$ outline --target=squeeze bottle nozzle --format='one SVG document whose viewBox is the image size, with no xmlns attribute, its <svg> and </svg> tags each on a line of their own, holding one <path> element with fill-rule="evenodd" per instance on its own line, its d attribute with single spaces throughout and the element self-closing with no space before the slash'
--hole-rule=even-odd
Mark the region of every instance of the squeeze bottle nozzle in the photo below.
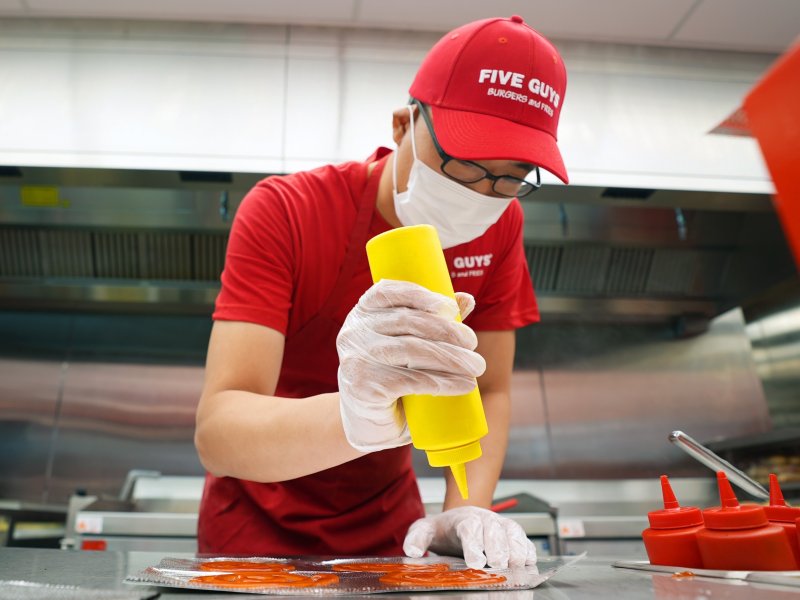
<svg viewBox="0 0 800 600">
<path fill-rule="evenodd" d="M 679 504 L 666 475 L 662 475 L 660 478 L 664 508 L 659 510 L 648 512 L 648 519 L 650 523 L 651 529 L 660 530 L 672 530 L 702 525 L 702 514 L 698 508 L 689 506 L 682 506 Z"/>
<path fill-rule="evenodd" d="M 724 508 L 736 508 L 740 506 L 737 498 L 724 472 L 720 471 L 717 474 L 718 485 L 720 497 L 720 505 Z"/>
<path fill-rule="evenodd" d="M 662 475 L 660 478 L 664 508 L 665 509 L 674 509 L 681 508 L 679 504 L 666 475 Z"/>
<path fill-rule="evenodd" d="M 770 506 L 787 506 L 782 493 L 776 474 L 772 473 L 769 476 Z"/>
<path fill-rule="evenodd" d="M 430 465 L 436 467 L 450 467 L 462 498 L 469 498 L 465 463 L 480 457 L 482 452 L 479 440 L 489 432 L 477 383 L 469 394 L 454 396 L 408 395 L 401 399 L 413 444 L 416 448 L 425 450 Z M 429 224 L 391 229 L 367 241 L 366 250 L 373 281 L 388 279 L 412 282 L 455 300 L 455 294 L 442 248 L 436 230 Z"/>
<path fill-rule="evenodd" d="M 793 507 L 787 504 L 785 500 L 776 474 L 772 473 L 770 476 L 770 498 L 769 505 L 764 508 L 770 521 L 794 523 L 800 515 L 800 507 Z M 798 546 L 798 557 L 800 557 L 800 546 Z"/>
<path fill-rule="evenodd" d="M 468 499 L 469 495 L 465 463 L 450 464 L 451 472 L 456 483 L 460 494 L 463 499 Z"/>
</svg>

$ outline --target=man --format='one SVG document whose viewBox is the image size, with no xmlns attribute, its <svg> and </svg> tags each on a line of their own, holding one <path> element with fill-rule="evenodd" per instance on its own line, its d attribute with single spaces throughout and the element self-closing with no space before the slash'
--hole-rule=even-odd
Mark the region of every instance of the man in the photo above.
<svg viewBox="0 0 800 600">
<path fill-rule="evenodd" d="M 243 200 L 232 229 L 208 353 L 205 384 L 197 415 L 196 446 L 208 474 L 200 514 L 198 537 L 200 552 L 272 555 L 422 555 L 426 550 L 464 556 L 470 567 L 519 565 L 535 562 L 535 550 L 518 525 L 488 510 L 506 451 L 515 329 L 539 320 L 523 249 L 520 197 L 536 190 L 540 166 L 568 181 L 556 143 L 556 130 L 567 81 L 562 59 L 551 44 L 517 17 L 472 22 L 445 35 L 425 58 L 410 89 L 411 103 L 393 113 L 394 153 L 380 148 L 370 159 L 262 180 Z M 470 498 L 464 502 L 449 478 L 443 513 L 425 518 L 412 469 L 408 435 L 398 398 L 407 394 L 457 395 L 470 391 L 477 376 L 489 425 L 481 458 L 468 464 Z M 390 228 L 425 223 L 435 225 L 441 237 L 459 304 L 410 283 L 385 281 L 372 285 L 364 248 L 366 240 Z M 463 325 L 452 320 L 458 309 L 465 316 L 476 306 Z"/>
</svg>

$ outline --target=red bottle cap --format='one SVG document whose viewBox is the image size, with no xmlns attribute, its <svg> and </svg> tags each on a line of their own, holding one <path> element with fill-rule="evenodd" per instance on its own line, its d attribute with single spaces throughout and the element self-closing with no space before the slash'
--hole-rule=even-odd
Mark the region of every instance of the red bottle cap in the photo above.
<svg viewBox="0 0 800 600">
<path fill-rule="evenodd" d="M 699 508 L 691 507 L 681 507 L 678 502 L 669 483 L 668 479 L 666 475 L 662 475 L 660 479 L 661 483 L 664 509 L 656 511 L 649 512 L 648 517 L 651 528 L 656 529 L 672 529 L 695 526 L 703 524 L 703 519 L 702 514 Z"/>
<path fill-rule="evenodd" d="M 754 528 L 764 526 L 769 524 L 763 507 L 749 504 L 740 505 L 724 472 L 718 472 L 717 477 L 720 495 L 721 506 L 704 510 L 703 515 L 706 527 L 710 529 L 719 529 L 726 530 Z"/>
<path fill-rule="evenodd" d="M 777 478 L 776 474 L 770 474 L 770 505 L 764 508 L 767 517 L 770 521 L 795 523 L 800 516 L 800 508 L 788 506 L 783 497 Z"/>
</svg>

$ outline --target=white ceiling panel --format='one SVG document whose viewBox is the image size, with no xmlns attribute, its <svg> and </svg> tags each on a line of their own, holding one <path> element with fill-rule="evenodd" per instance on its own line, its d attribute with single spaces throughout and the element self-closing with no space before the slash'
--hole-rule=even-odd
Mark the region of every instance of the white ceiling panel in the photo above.
<svg viewBox="0 0 800 600">
<path fill-rule="evenodd" d="M 541 28 L 551 36 L 582 40 L 605 40 L 639 42 L 650 40 L 656 44 L 665 41 L 694 4 L 694 0 L 608 0 L 589 2 L 582 0 L 562 0 L 551 4 L 542 3 L 541 10 L 530 10 L 519 13 L 527 19 L 541 23 Z"/>
<path fill-rule="evenodd" d="M 383 0 L 360 0 L 356 16 L 356 21 L 363 25 L 444 31 L 475 19 L 516 14 L 523 16 L 529 24 L 548 36 L 572 39 L 592 40 L 647 41 L 664 42 L 693 5 L 694 0 L 602 0 L 561 0 L 555 3 L 542 0 L 496 0 L 492 2 L 464 2 L 460 0 L 408 0 L 390 3 Z"/>
<path fill-rule="evenodd" d="M 800 0 L 561 0 L 557 2 L 538 0 L 407 0 L 397 2 L 382 0 L 189 0 L 0 0 L 0 16 L 92 18 L 334 26 L 388 29 L 440 33 L 475 19 L 520 14 L 534 27 L 552 39 L 612 42 L 770 52 L 781 52 L 800 32 Z"/>
<path fill-rule="evenodd" d="M 800 33 L 800 0 L 703 0 L 677 32 L 673 40 L 682 45 L 742 49 L 747 50 L 779 52 L 787 48 Z"/>
<path fill-rule="evenodd" d="M 303 0 L 299 2 L 287 2 L 283 0 L 220 0 L 208 1 L 186 0 L 26 0 L 32 14 L 44 16 L 74 17 L 190 20 L 272 23 L 320 23 L 342 24 L 352 21 L 355 0 Z"/>
<path fill-rule="evenodd" d="M 365 26 L 410 29 L 414 30 L 443 32 L 470 21 L 497 16 L 509 16 L 519 11 L 519 7 L 526 4 L 538 4 L 534 2 L 523 2 L 519 0 L 496 0 L 492 2 L 465 2 L 458 0 L 404 0 L 400 2 L 388 2 L 384 0 L 360 0 L 356 11 L 356 23 Z"/>
</svg>

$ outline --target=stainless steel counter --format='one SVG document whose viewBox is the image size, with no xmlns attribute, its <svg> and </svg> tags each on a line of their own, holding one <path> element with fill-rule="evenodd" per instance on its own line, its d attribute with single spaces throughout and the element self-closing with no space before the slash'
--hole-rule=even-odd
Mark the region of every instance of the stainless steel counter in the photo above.
<svg viewBox="0 0 800 600">
<path fill-rule="evenodd" d="M 444 596 L 461 597 L 477 600 L 491 597 L 501 600 L 533 599 L 538 600 L 576 600 L 606 598 L 621 600 L 647 599 L 670 600 L 693 598 L 737 600 L 742 599 L 777 600 L 800 597 L 800 589 L 733 581 L 697 578 L 675 578 L 668 574 L 642 572 L 613 568 L 611 564 L 615 558 L 590 556 L 556 574 L 554 578 L 534 590 L 505 592 L 457 592 L 431 595 L 417 594 L 407 596 L 392 594 L 391 598 L 436 598 Z M 125 577 L 159 561 L 165 553 L 147 552 L 89 552 L 12 548 L 0 548 L 0 580 L 24 580 L 41 583 L 69 585 L 111 590 L 140 590 L 144 593 L 148 588 L 122 583 Z M 194 596 L 207 600 L 235 600 L 253 595 L 232 594 L 198 593 L 161 588 L 161 600 L 184 599 Z M 0 599 L 4 598 L 3 587 L 0 583 Z"/>
</svg>

